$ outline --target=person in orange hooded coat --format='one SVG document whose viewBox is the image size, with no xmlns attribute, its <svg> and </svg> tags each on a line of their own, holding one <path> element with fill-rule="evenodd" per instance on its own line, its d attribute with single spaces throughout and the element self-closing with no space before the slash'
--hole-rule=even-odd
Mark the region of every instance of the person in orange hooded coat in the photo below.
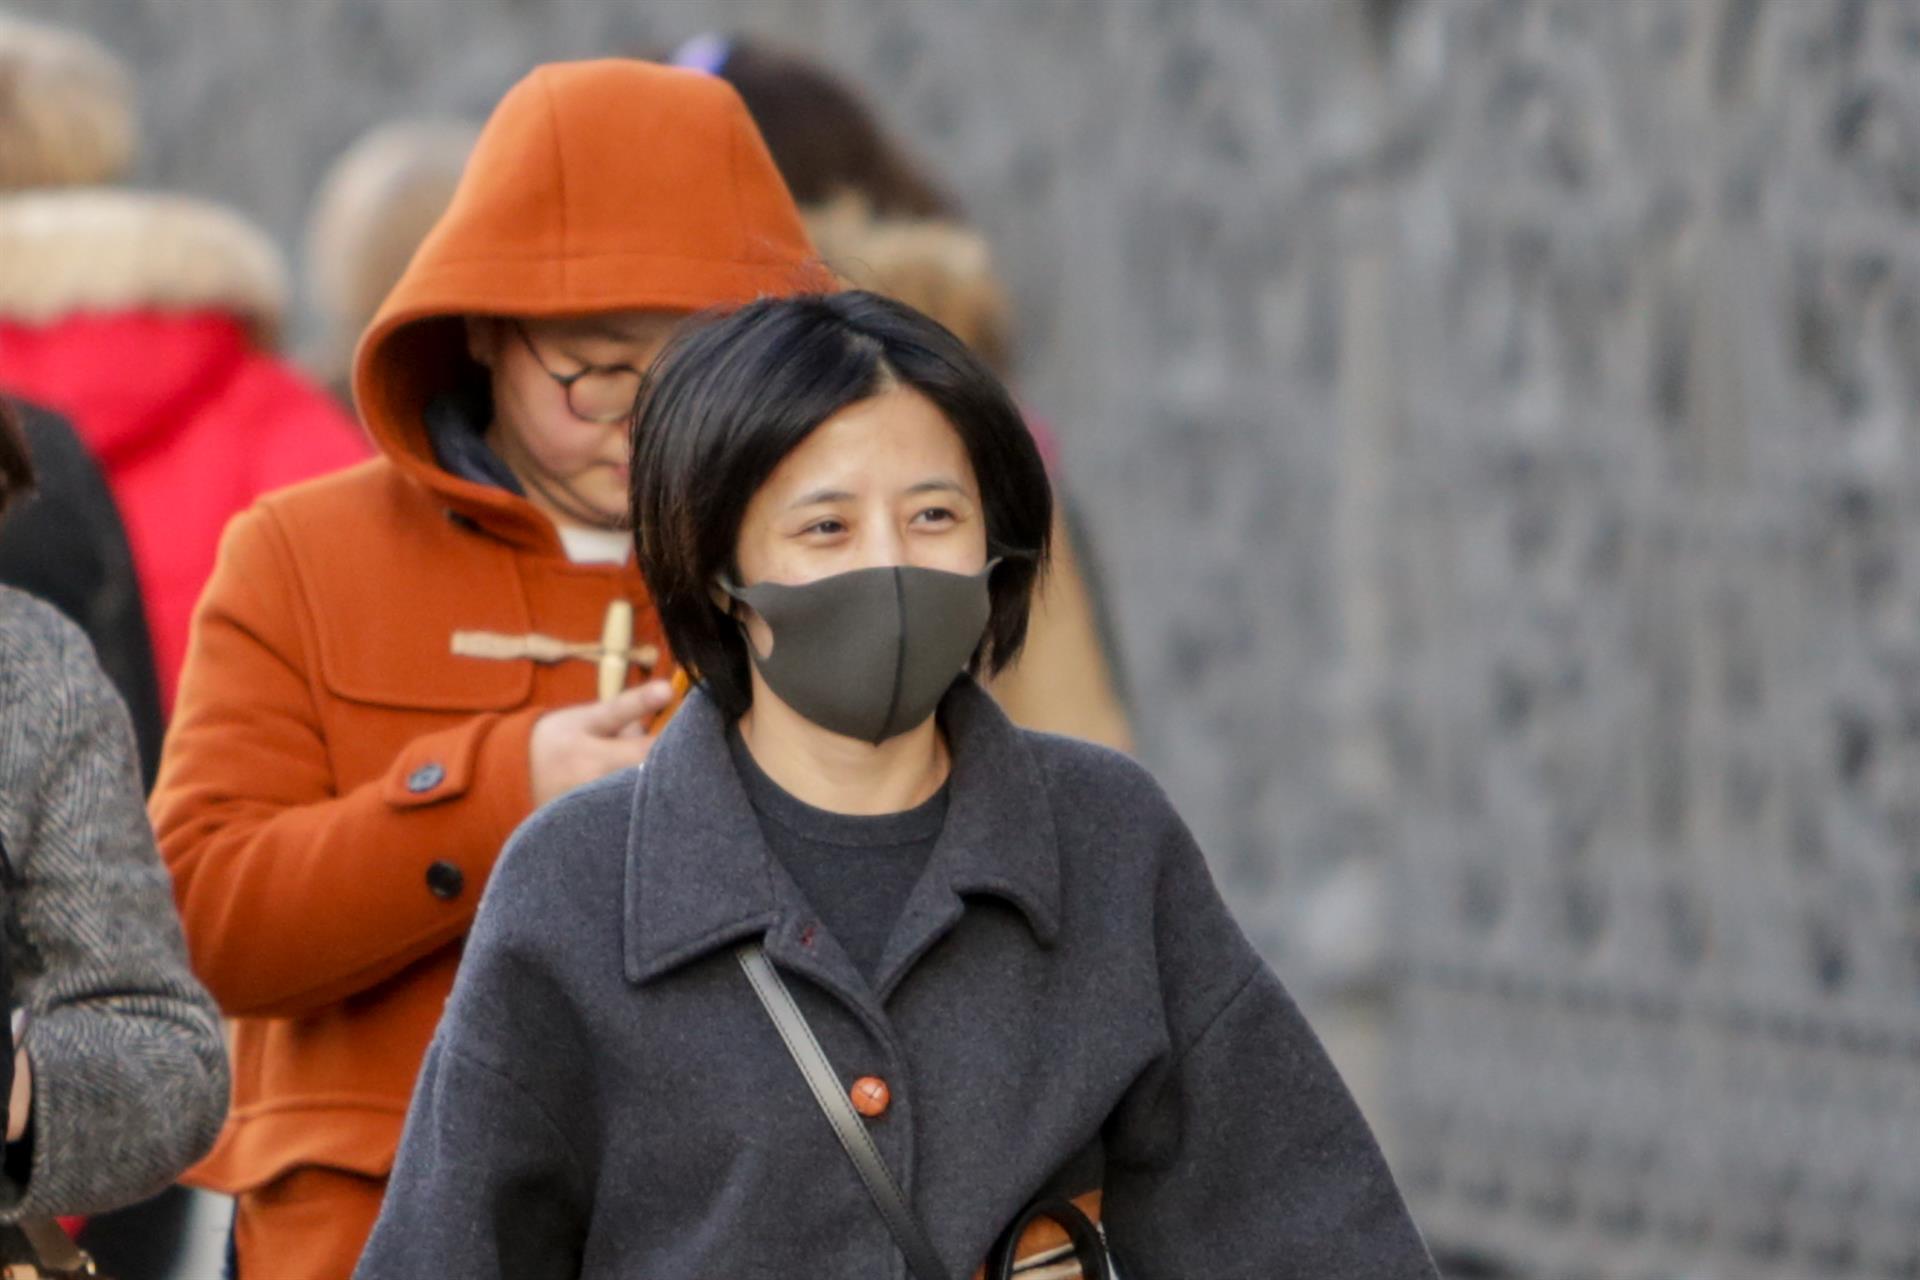
<svg viewBox="0 0 1920 1280">
<path fill-rule="evenodd" d="M 542 66 L 505 96 L 480 138 L 456 196 L 365 334 L 355 362 L 358 405 L 384 457 L 265 498 L 232 523 L 198 614 L 152 809 L 197 970 L 233 1020 L 234 1108 L 217 1146 L 189 1181 L 238 1196 L 234 1236 L 240 1275 L 285 1280 L 347 1277 L 372 1224 L 414 1082 L 490 870 L 509 832 L 544 799 L 642 758 L 669 695 L 670 660 L 624 531 L 627 410 L 644 364 L 678 316 L 712 306 L 828 284 L 762 141 L 733 90 L 713 78 L 634 60 Z"/>
</svg>

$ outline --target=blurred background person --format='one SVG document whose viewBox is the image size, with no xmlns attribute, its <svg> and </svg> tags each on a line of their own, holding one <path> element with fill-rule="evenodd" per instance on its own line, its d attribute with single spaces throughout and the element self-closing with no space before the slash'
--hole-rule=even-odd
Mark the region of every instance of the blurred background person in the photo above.
<svg viewBox="0 0 1920 1280">
<path fill-rule="evenodd" d="M 267 236 L 236 212 L 196 198 L 119 187 L 135 153 L 132 79 L 123 65 L 89 36 L 0 14 L 0 383 L 0 388 L 55 409 L 71 422 L 106 476 L 124 519 L 142 589 L 163 708 L 171 705 L 193 606 L 210 572 L 226 519 L 262 492 L 361 460 L 368 446 L 350 418 L 274 354 L 287 297 L 282 254 Z"/>
<path fill-rule="evenodd" d="M 51 606 L 13 588 L 0 587 L 0 911 L 6 995 L 19 1043 L 8 1037 L 6 1139 L 0 1177 L 0 1261 L 31 1258 L 13 1228 L 23 1219 L 106 1210 L 158 1191 L 211 1144 L 225 1112 L 228 1078 L 225 1050 L 213 1001 L 189 972 L 185 944 L 142 802 L 133 738 L 126 713 L 81 630 Z M 13 406 L 0 399 L 0 514 L 32 485 L 31 465 Z"/>
<path fill-rule="evenodd" d="M 821 256 L 847 281 L 906 302 L 941 321 L 1004 378 L 1012 378 L 1016 364 L 1009 302 L 984 236 L 966 222 L 959 204 L 889 132 L 857 89 L 825 65 L 786 49 L 742 37 L 707 32 L 681 44 L 671 60 L 719 75 L 739 90 L 803 213 Z M 1113 639 L 1070 492 L 1060 475 L 1059 450 L 1044 419 L 1030 419 L 1061 496 L 1054 533 L 1057 552 L 1035 603 L 1027 646 L 1017 663 L 991 681 L 990 689 L 1016 722 L 1029 728 L 1069 734 L 1129 751 L 1134 741 L 1116 674 Z"/>
<path fill-rule="evenodd" d="M 344 406 L 351 406 L 351 364 L 355 346 L 418 247 L 451 200 L 479 130 L 473 123 L 451 118 L 396 119 L 375 126 L 356 138 L 325 171 L 309 212 L 304 242 L 303 283 L 317 328 L 306 365 Z"/>
<path fill-rule="evenodd" d="M 40 597 L 80 626 L 130 713 L 144 789 L 151 785 L 158 762 L 163 723 L 147 625 L 132 557 L 119 512 L 99 468 L 65 419 L 34 404 L 13 402 L 35 475 L 32 491 L 16 496 L 0 529 L 0 582 Z"/>
<path fill-rule="evenodd" d="M 819 209 L 841 195 L 857 194 L 877 217 L 957 223 L 962 217 L 960 204 L 917 157 L 903 147 L 851 81 L 824 63 L 793 49 L 743 35 L 711 30 L 688 38 L 673 50 L 668 61 L 719 76 L 734 84 L 754 116 L 795 199 L 805 211 Z"/>
</svg>

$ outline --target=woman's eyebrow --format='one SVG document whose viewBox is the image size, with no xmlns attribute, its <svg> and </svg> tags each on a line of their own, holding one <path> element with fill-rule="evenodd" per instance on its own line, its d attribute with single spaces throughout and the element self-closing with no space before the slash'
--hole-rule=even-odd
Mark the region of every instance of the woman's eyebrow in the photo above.
<svg viewBox="0 0 1920 1280">
<path fill-rule="evenodd" d="M 848 491 L 829 488 L 822 488 L 804 494 L 789 504 L 787 509 L 791 510 L 814 505 L 852 500 L 855 495 Z"/>
<path fill-rule="evenodd" d="M 789 504 L 787 510 L 793 510 L 809 506 L 854 500 L 856 495 L 850 491 L 834 488 L 821 488 L 804 493 Z M 967 491 L 958 481 L 947 477 L 935 477 L 917 483 L 902 491 L 903 496 L 912 496 L 935 492 L 949 492 L 963 497 L 967 496 Z"/>
<path fill-rule="evenodd" d="M 911 496 L 934 492 L 949 492 L 962 496 L 967 496 L 965 488 L 956 480 L 945 477 L 938 477 L 921 481 L 904 491 L 906 495 Z"/>
</svg>

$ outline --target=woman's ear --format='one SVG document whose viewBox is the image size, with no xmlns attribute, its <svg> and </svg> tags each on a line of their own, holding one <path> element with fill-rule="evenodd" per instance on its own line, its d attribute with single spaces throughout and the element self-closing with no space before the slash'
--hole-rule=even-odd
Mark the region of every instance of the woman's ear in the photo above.
<svg viewBox="0 0 1920 1280">
<path fill-rule="evenodd" d="M 502 322 L 497 317 L 468 315 L 463 318 L 467 349 L 470 356 L 475 362 L 488 369 L 492 369 L 498 345 L 498 336 Z"/>
<path fill-rule="evenodd" d="M 737 574 L 729 568 L 709 584 L 709 596 L 716 609 L 737 625 L 745 627 L 750 619 L 757 616 L 751 606 L 733 593 L 740 588 Z"/>
</svg>

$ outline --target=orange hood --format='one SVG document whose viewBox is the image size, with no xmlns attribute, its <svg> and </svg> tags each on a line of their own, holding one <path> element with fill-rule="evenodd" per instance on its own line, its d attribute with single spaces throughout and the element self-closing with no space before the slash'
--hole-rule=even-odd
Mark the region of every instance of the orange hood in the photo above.
<svg viewBox="0 0 1920 1280">
<path fill-rule="evenodd" d="M 435 464 L 422 415 L 430 399 L 482 374 L 468 355 L 461 317 L 477 314 L 552 316 L 650 308 L 699 310 L 767 295 L 833 287 L 806 236 L 797 209 L 735 90 L 717 77 L 625 58 L 541 65 L 507 93 L 484 128 L 446 212 L 425 239 L 358 344 L 354 375 L 355 399 L 374 439 L 390 457 L 457 508 L 505 536 L 551 544 L 553 531 L 528 502 L 506 492 L 454 477 Z"/>
</svg>

